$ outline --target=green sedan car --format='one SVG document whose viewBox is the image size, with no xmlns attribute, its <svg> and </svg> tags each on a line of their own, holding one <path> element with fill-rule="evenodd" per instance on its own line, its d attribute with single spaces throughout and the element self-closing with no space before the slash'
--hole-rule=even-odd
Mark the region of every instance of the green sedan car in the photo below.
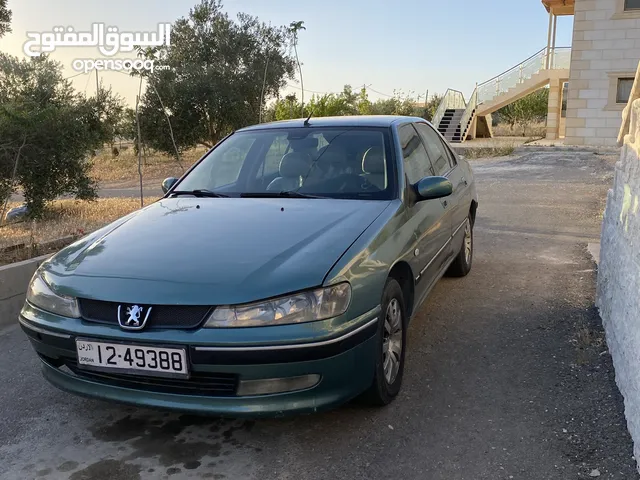
<svg viewBox="0 0 640 480">
<path fill-rule="evenodd" d="M 464 276 L 471 270 L 473 254 L 473 229 L 478 203 L 473 174 L 468 162 L 456 155 L 433 127 L 421 118 L 390 116 L 311 118 L 266 124 L 240 129 L 217 144 L 182 177 L 163 181 L 163 198 L 75 242 L 44 262 L 32 278 L 19 321 L 42 362 L 44 377 L 58 388 L 76 394 L 135 405 L 233 417 L 308 413 L 337 406 L 360 395 L 376 405 L 390 404 L 402 386 L 408 324 L 442 275 Z"/>
</svg>

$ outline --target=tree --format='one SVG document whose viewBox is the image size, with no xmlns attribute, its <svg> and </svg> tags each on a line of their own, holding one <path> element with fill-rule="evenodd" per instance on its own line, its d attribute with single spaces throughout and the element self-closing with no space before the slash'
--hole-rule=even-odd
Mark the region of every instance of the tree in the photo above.
<svg viewBox="0 0 640 480">
<path fill-rule="evenodd" d="M 421 114 L 415 98 L 410 95 L 406 95 L 400 91 L 394 91 L 394 95 L 390 98 L 378 100 L 371 105 L 371 113 L 375 115 L 395 115 L 418 116 Z"/>
<path fill-rule="evenodd" d="M 438 94 L 434 94 L 426 103 L 424 110 L 420 116 L 430 122 L 433 118 L 444 96 Z"/>
<path fill-rule="evenodd" d="M 107 104 L 114 100 L 106 93 L 100 97 L 88 98 L 76 93 L 69 82 L 62 77 L 62 66 L 45 55 L 27 60 L 0 53 L 0 200 L 5 200 L 17 186 L 21 187 L 31 215 L 36 217 L 42 214 L 46 203 L 63 194 L 71 194 L 81 199 L 91 199 L 95 197 L 95 185 L 89 176 L 90 163 L 86 160 L 89 154 L 109 140 L 109 129 L 104 127 L 102 112 L 107 112 Z"/>
<path fill-rule="evenodd" d="M 0 37 L 4 36 L 7 33 L 11 32 L 10 22 L 12 17 L 12 12 L 8 8 L 7 4 L 7 0 L 0 0 Z"/>
<path fill-rule="evenodd" d="M 522 135 L 526 136 L 526 130 L 533 122 L 542 121 L 546 118 L 548 107 L 548 98 L 549 92 L 548 88 L 542 88 L 500 109 L 494 115 L 496 119 L 496 123 L 505 122 L 510 125 L 512 131 L 516 125 L 522 126 L 523 131 Z"/>
<path fill-rule="evenodd" d="M 112 92 L 111 87 L 106 88 L 101 84 L 97 94 L 96 104 L 100 107 L 98 111 L 99 119 L 102 125 L 104 135 L 107 142 L 113 147 L 116 137 L 122 137 L 126 128 L 124 114 L 125 116 L 125 108 L 124 101 L 121 96 Z"/>
<path fill-rule="evenodd" d="M 266 99 L 274 98 L 295 72 L 295 60 L 286 53 L 292 36 L 286 27 L 273 27 L 260 22 L 257 18 L 240 13 L 235 21 L 222 11 L 221 0 L 203 0 L 190 11 L 188 17 L 177 20 L 172 29 L 171 45 L 152 52 L 146 52 L 146 56 L 160 57 L 167 69 L 157 70 L 147 76 L 148 85 L 141 101 L 140 111 L 142 136 L 151 147 L 175 155 L 174 147 L 166 120 L 170 121 L 177 148 L 181 151 L 200 144 L 211 147 L 232 130 L 258 122 L 262 107 L 262 90 Z"/>
<path fill-rule="evenodd" d="M 369 100 L 366 88 L 362 88 L 359 92 L 355 93 L 350 85 L 345 85 L 342 92 L 335 94 L 314 95 L 304 109 L 304 116 L 312 115 L 314 117 L 356 115 L 398 115 L 421 116 L 428 119 L 432 118 L 440 102 L 441 96 L 434 95 L 426 108 L 417 106 L 416 98 L 395 91 L 393 97 L 372 102 Z M 269 120 L 281 120 L 299 118 L 298 112 L 302 105 L 297 99 L 296 95 L 292 94 L 287 96 L 283 99 L 276 101 L 267 111 L 265 118 Z"/>
</svg>

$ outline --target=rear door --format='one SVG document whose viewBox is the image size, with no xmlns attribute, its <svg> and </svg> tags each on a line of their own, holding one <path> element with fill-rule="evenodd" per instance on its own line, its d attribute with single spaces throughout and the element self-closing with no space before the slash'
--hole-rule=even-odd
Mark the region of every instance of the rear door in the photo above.
<svg viewBox="0 0 640 480">
<path fill-rule="evenodd" d="M 440 199 L 435 199 L 418 202 L 414 204 L 407 203 L 407 222 L 405 226 L 413 231 L 415 240 L 411 263 L 412 269 L 416 278 L 416 298 L 420 299 L 432 283 L 443 264 L 450 255 L 450 236 L 451 228 L 446 209 Z M 407 179 L 407 184 L 414 185 L 422 178 L 433 175 L 430 161 L 425 148 L 416 130 L 412 124 L 406 124 L 398 128 L 399 139 L 402 148 L 404 172 Z"/>
<path fill-rule="evenodd" d="M 436 175 L 447 177 L 453 185 L 453 195 L 442 199 L 450 213 L 454 252 L 460 244 L 464 232 L 463 228 L 469 213 L 470 204 L 469 191 L 463 169 L 457 163 L 455 157 L 436 131 L 426 123 L 417 123 L 416 128 L 425 144 Z"/>
</svg>

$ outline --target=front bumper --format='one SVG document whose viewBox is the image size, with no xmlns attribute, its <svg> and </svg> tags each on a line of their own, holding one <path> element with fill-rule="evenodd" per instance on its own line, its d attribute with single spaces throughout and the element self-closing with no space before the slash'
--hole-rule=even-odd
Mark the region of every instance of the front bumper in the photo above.
<svg viewBox="0 0 640 480">
<path fill-rule="evenodd" d="M 168 343 L 166 332 L 149 332 L 144 336 L 132 337 L 116 328 L 92 325 L 79 320 L 71 330 L 69 319 L 62 321 L 32 307 L 25 307 L 20 317 L 20 324 L 43 362 L 43 372 L 46 379 L 63 390 L 80 395 L 141 406 L 172 409 L 190 413 L 235 417 L 253 417 L 308 413 L 337 406 L 360 394 L 371 385 L 374 373 L 378 307 L 355 319 L 348 331 L 312 342 L 284 344 L 239 346 L 205 345 L 195 339 L 198 332 L 188 332 L 194 337 L 191 342 L 179 337 L 182 332 L 174 331 L 172 336 L 179 338 Z M 104 375 L 78 369 L 76 363 L 75 336 L 89 339 L 126 341 L 136 345 L 159 344 L 187 347 L 192 379 L 179 382 L 144 382 L 149 378 L 126 375 Z M 241 396 L 236 395 L 238 382 L 248 380 L 296 377 L 306 375 L 320 375 L 320 381 L 313 387 L 297 391 L 265 395 Z"/>
</svg>

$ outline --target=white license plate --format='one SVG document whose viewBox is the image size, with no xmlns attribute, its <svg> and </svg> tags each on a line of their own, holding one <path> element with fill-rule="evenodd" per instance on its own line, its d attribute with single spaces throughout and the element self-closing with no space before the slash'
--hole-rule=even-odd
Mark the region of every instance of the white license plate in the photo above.
<svg viewBox="0 0 640 480">
<path fill-rule="evenodd" d="M 77 339 L 76 346 L 79 366 L 100 370 L 118 371 L 122 373 L 128 373 L 142 375 L 185 377 L 189 375 L 185 349 L 111 343 L 100 342 Z"/>
</svg>

